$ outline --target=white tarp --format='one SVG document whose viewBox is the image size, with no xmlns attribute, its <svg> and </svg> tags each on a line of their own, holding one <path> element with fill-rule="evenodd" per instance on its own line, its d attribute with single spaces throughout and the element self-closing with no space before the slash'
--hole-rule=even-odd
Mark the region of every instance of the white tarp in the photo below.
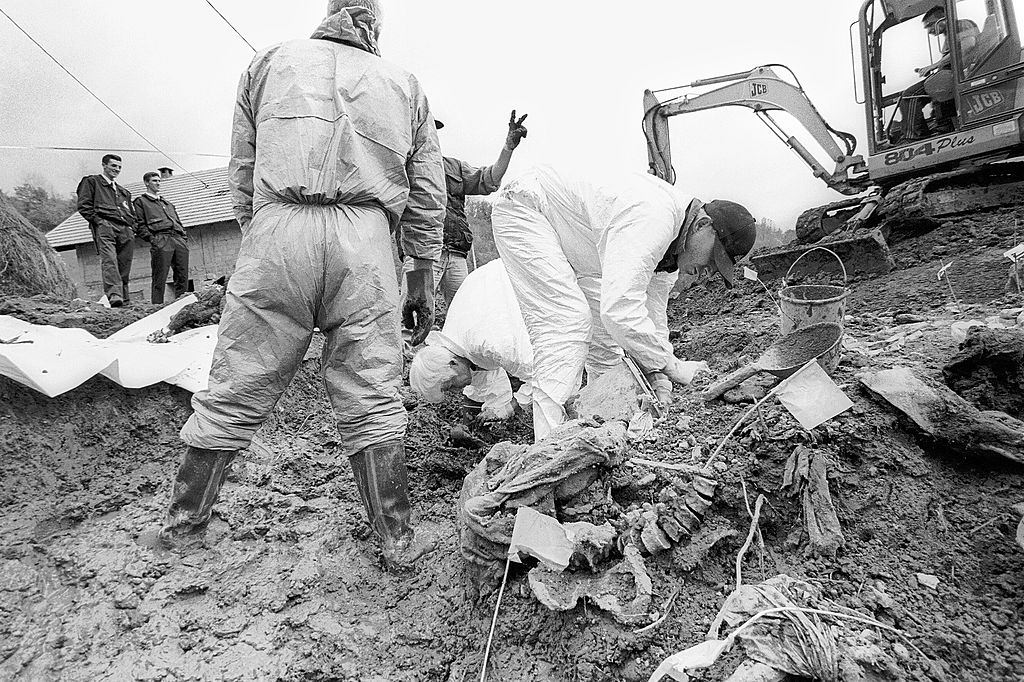
<svg viewBox="0 0 1024 682">
<path fill-rule="evenodd" d="M 171 316 L 183 306 L 195 301 L 195 296 L 188 296 L 163 309 L 124 328 L 107 339 L 98 339 L 83 329 L 36 325 L 8 316 L 0 315 L 0 341 L 18 341 L 14 343 L 0 343 L 0 374 L 51 397 L 55 397 L 80 385 L 96 374 L 102 374 L 125 388 L 138 388 L 165 381 L 193 392 L 206 388 L 213 352 L 217 338 L 217 325 L 212 325 L 187 331 L 169 338 L 167 343 L 154 344 L 146 341 L 149 334 L 165 327 Z"/>
<path fill-rule="evenodd" d="M 50 326 L 34 325 L 9 316 L 0 316 L 0 339 L 5 340 L 17 339 L 17 343 L 0 343 L 0 374 L 49 396 L 54 397 L 74 388 L 109 366 L 115 360 L 112 350 L 100 344 L 98 340 L 83 329 L 62 329 Z"/>
<path fill-rule="evenodd" d="M 175 343 L 188 350 L 188 362 L 183 370 L 176 375 L 164 380 L 167 383 L 181 387 L 193 393 L 207 389 L 210 369 L 213 355 L 218 339 L 218 325 L 210 325 L 185 331 L 171 337 L 169 343 Z"/>
</svg>

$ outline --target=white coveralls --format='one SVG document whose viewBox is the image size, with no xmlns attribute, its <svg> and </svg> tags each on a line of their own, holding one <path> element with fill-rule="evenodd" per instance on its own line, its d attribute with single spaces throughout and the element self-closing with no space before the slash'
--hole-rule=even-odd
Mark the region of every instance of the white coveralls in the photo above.
<svg viewBox="0 0 1024 682">
<path fill-rule="evenodd" d="M 655 272 L 675 239 L 695 220 L 702 204 L 652 175 L 636 174 L 599 182 L 588 182 L 562 174 L 549 166 L 536 167 L 500 190 L 491 215 L 495 241 L 519 301 L 534 353 L 533 392 L 534 432 L 538 441 L 566 420 L 564 405 L 580 383 L 584 365 L 590 380 L 620 362 L 623 350 L 647 373 L 664 369 L 673 355 L 667 328 L 667 298 L 677 278 L 676 272 Z"/>
<path fill-rule="evenodd" d="M 375 445 L 402 438 L 407 420 L 399 393 L 403 363 L 398 290 L 389 234 L 400 226 L 405 254 L 434 262 L 441 251 L 445 185 L 435 127 L 426 99 L 414 76 L 378 57 L 374 34 L 356 10 L 344 10 L 328 17 L 309 40 L 292 40 L 259 52 L 241 79 L 233 123 L 230 189 L 243 236 L 235 270 L 230 279 L 207 391 L 193 396 L 194 413 L 180 433 L 190 446 L 218 450 L 245 449 L 296 373 L 316 326 L 327 336 L 322 361 L 324 378 L 347 456 Z"/>
<path fill-rule="evenodd" d="M 471 384 L 463 390 L 465 396 L 482 404 L 482 410 L 489 410 L 501 416 L 510 416 L 513 396 L 509 375 L 516 377 L 525 383 L 519 394 L 524 403 L 528 399 L 533 367 L 533 353 L 518 301 L 501 259 L 496 259 L 476 269 L 469 275 L 452 300 L 441 332 L 430 332 L 428 345 L 438 345 L 467 360 L 475 366 Z"/>
</svg>

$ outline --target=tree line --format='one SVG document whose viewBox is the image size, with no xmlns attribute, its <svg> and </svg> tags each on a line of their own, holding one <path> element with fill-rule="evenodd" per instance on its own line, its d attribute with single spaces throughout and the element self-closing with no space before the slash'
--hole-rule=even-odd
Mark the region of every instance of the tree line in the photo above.
<svg viewBox="0 0 1024 682">
<path fill-rule="evenodd" d="M 63 197 L 59 196 L 42 185 L 41 181 L 27 180 L 14 188 L 12 193 L 0 192 L 15 209 L 31 224 L 44 234 L 76 212 L 76 198 L 74 194 Z"/>
</svg>

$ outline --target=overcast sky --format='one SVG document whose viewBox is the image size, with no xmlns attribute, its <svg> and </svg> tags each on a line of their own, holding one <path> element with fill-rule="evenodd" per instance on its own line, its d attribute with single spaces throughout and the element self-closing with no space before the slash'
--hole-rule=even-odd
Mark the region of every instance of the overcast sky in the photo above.
<svg viewBox="0 0 1024 682">
<path fill-rule="evenodd" d="M 854 103 L 848 27 L 855 18 L 861 0 L 788 0 L 784 2 L 639 0 L 624 3 L 595 0 L 519 0 L 511 4 L 473 0 L 386 0 L 382 55 L 418 75 L 436 115 L 447 123 L 440 135 L 443 151 L 478 166 L 494 161 L 503 141 L 510 108 L 528 114 L 529 136 L 516 152 L 508 177 L 534 164 L 547 163 L 574 169 L 647 169 L 641 124 L 643 88 L 663 88 L 776 61 L 792 66 L 818 109 L 834 127 L 855 133 L 865 154 L 863 111 Z M 4 0 L 2 8 L 117 112 L 189 170 L 227 165 L 226 158 L 198 157 L 188 153 L 227 154 L 236 82 L 253 53 L 202 0 L 144 3 L 121 0 Z M 674 163 L 682 186 L 697 197 L 733 199 L 788 228 L 802 209 L 838 199 L 746 109 L 732 108 L 675 117 L 672 124 Z M 0 77 L 0 145 L 104 147 L 114 151 L 148 146 L 63 72 L 1 15 L 0 40 L 4 54 Z M 327 0 L 212 0 L 256 48 L 310 34 L 322 18 Z M 83 174 L 99 172 L 99 153 L 0 150 L 0 187 L 8 190 L 34 173 L 60 193 L 70 193 Z M 167 160 L 155 154 L 125 154 L 123 180 L 135 180 Z"/>
</svg>

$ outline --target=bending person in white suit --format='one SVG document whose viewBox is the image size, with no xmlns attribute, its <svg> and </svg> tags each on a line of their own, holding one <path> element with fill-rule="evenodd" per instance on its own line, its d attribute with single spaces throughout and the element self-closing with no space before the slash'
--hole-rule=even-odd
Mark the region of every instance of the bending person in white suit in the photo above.
<svg viewBox="0 0 1024 682">
<path fill-rule="evenodd" d="M 734 263 L 752 249 L 756 234 L 754 217 L 741 205 L 719 199 L 705 204 L 652 175 L 637 174 L 591 183 L 543 165 L 530 170 L 500 190 L 491 215 L 495 241 L 519 303 L 534 355 L 533 410 L 535 437 L 538 441 L 566 420 L 564 405 L 579 385 L 585 366 L 590 378 L 618 362 L 622 351 L 634 360 L 656 385 L 688 384 L 703 364 L 676 359 L 667 335 L 666 306 L 673 280 L 676 291 L 688 287 L 707 271 L 718 271 L 730 287 L 734 281 Z"/>
</svg>

